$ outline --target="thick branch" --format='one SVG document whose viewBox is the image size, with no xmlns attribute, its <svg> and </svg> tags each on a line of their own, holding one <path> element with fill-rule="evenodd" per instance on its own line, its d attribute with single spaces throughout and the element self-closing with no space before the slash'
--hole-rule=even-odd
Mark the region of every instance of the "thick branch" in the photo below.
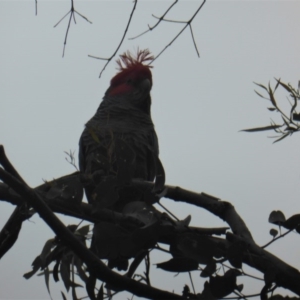
<svg viewBox="0 0 300 300">
<path fill-rule="evenodd" d="M 69 201 L 58 200 L 52 199 L 47 199 L 40 193 L 39 196 L 49 207 L 53 212 L 60 213 L 72 217 L 85 220 L 94 223 L 101 221 L 116 222 L 125 222 L 129 221 L 133 224 L 140 225 L 139 221 L 131 217 L 128 217 L 120 213 L 107 209 L 95 210 L 91 204 L 85 203 L 75 204 Z M 8 202 L 14 205 L 20 205 L 26 201 L 7 185 L 0 182 L 0 200 Z M 224 234 L 224 229 L 221 233 Z"/>
<path fill-rule="evenodd" d="M 231 233 L 227 233 L 227 240 L 233 243 L 236 242 L 243 242 L 247 244 L 247 251 L 244 252 L 243 262 L 265 274 L 265 278 L 270 278 L 270 282 L 275 282 L 277 285 L 286 288 L 300 296 L 300 272 L 269 252 L 256 245 L 254 242 L 250 242 L 241 237 L 236 236 Z"/>
<path fill-rule="evenodd" d="M 46 222 L 58 237 L 65 242 L 68 247 L 73 250 L 76 255 L 87 265 L 89 272 L 99 279 L 121 289 L 129 291 L 138 296 L 153 299 L 185 299 L 178 295 L 167 292 L 154 288 L 148 286 L 122 276 L 112 271 L 99 260 L 96 255 L 87 249 L 74 235 L 70 230 L 66 228 L 62 222 L 55 216 L 51 210 L 40 198 L 36 192 L 17 180 L 11 175 L 1 168 L 0 169 L 0 179 L 15 190 L 17 190 L 21 197 L 25 199 L 38 213 L 42 219 Z"/>
<path fill-rule="evenodd" d="M 34 208 L 60 238 L 65 241 L 68 246 L 86 263 L 90 271 L 93 275 L 101 280 L 132 292 L 140 296 L 150 295 L 143 284 L 133 281 L 134 283 L 125 282 L 123 277 L 106 268 L 99 259 L 77 240 L 71 232 L 63 226 L 51 211 L 50 208 L 56 211 L 83 218 L 94 222 L 98 219 L 116 221 L 129 221 L 128 217 L 121 214 L 107 210 L 103 210 L 99 211 L 95 214 L 91 205 L 85 203 L 70 205 L 72 203 L 60 201 L 46 200 L 49 205 L 49 207 L 41 200 L 41 196 L 36 192 L 25 185 L 0 168 L 0 179 L 7 183 L 10 187 L 18 192 L 18 195 L 4 184 L 0 184 L 0 193 L 1 197 L 7 197 L 10 202 L 16 204 L 22 203 L 24 198 Z M 177 187 L 167 186 L 164 192 L 164 197 L 177 201 L 189 203 L 203 208 L 218 216 L 229 224 L 235 234 L 227 233 L 227 241 L 220 239 L 211 239 L 212 243 L 217 242 L 216 246 L 223 245 L 224 251 L 228 248 L 228 242 L 232 243 L 241 242 L 246 246 L 242 260 L 245 263 L 265 274 L 265 277 L 269 278 L 278 285 L 286 288 L 300 295 L 300 272 L 275 256 L 256 245 L 252 238 L 251 234 L 244 222 L 235 210 L 233 206 L 229 203 L 203 193 L 196 193 Z M 159 290 L 153 289 L 151 295 L 162 293 L 167 293 L 162 297 L 165 299 L 182 299 L 180 296 L 171 294 Z M 148 189 L 153 187 L 153 183 L 134 180 L 133 184 L 138 187 Z M 198 230 L 198 228 L 189 228 L 192 230 Z M 224 233 L 223 228 L 219 233 Z M 135 290 L 140 289 L 140 294 Z M 151 297 L 154 298 L 159 298 L 163 296 Z M 139 285 L 143 286 L 141 290 Z"/>
<path fill-rule="evenodd" d="M 228 223 L 234 233 L 247 239 L 250 241 L 254 241 L 251 234 L 245 223 L 235 210 L 233 205 L 231 203 L 223 201 L 217 198 L 204 193 L 198 193 L 186 190 L 179 187 L 165 186 L 165 191 L 163 197 L 171 199 L 177 202 L 184 202 L 201 207 L 207 210 L 215 215 L 219 217 L 224 221 Z M 150 182 L 143 182 L 138 180 L 134 180 L 134 184 L 141 187 L 148 188 L 154 185 Z"/>
<path fill-rule="evenodd" d="M 27 219 L 31 214 L 28 209 L 25 201 L 18 206 L 17 206 L 12 214 L 2 229 L 0 233 L 0 260 L 4 254 L 12 247 L 17 239 L 22 226 L 23 221 Z M 13 176 L 19 181 L 24 184 L 26 184 L 22 177 L 19 174 L 14 167 L 10 162 L 5 153 L 4 147 L 0 144 L 0 163 L 4 168 L 8 172 Z"/>
</svg>

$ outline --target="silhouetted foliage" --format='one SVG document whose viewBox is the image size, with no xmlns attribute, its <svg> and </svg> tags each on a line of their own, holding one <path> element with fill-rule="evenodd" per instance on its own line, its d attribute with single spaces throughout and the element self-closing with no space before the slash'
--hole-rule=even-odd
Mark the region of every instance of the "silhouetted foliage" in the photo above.
<svg viewBox="0 0 300 300">
<path fill-rule="evenodd" d="M 238 299 L 256 296 L 262 299 L 283 299 L 278 295 L 274 295 L 276 288 L 283 287 L 300 296 L 300 272 L 264 249 L 291 232 L 300 233 L 300 215 L 296 214 L 286 219 L 282 211 L 274 211 L 270 213 L 269 222 L 279 228 L 270 228 L 271 241 L 262 247 L 257 245 L 245 223 L 230 203 L 204 193 L 196 193 L 177 187 L 165 185 L 165 176 L 163 166 L 157 156 L 153 157 L 156 173 L 154 182 L 144 181 L 133 177 L 132 168 L 135 155 L 120 138 L 117 142 L 116 160 L 119 172 L 114 176 L 95 173 L 90 177 L 78 172 L 45 182 L 36 188 L 30 188 L 5 155 L 4 147 L 0 145 L 0 200 L 5 201 L 17 206 L 14 212 L 0 232 L 0 259 L 4 256 L 15 243 L 22 228 L 22 223 L 37 213 L 55 233 L 54 237 L 48 240 L 32 263 L 32 269 L 23 276 L 28 279 L 37 274 L 45 277 L 46 288 L 50 294 L 49 281 L 51 275 L 55 282 L 62 281 L 68 293 L 71 289 L 72 299 L 78 299 L 78 289 L 85 289 L 86 295 L 91 299 L 110 299 L 116 294 L 126 290 L 137 296 L 153 299 L 216 299 L 228 296 Z M 283 124 L 277 124 L 272 120 L 270 125 L 243 130 L 249 132 L 273 130 L 278 134 L 276 142 L 300 130 L 300 114 L 296 110 L 300 92 L 277 78 L 275 87 L 256 84 L 269 95 L 256 94 L 270 102 L 269 111 L 280 113 Z M 172 212 L 165 209 L 161 203 L 162 198 L 171 201 L 181 202 L 192 210 L 195 206 L 203 209 L 226 222 L 229 227 L 215 228 L 203 228 L 190 226 L 191 216 L 179 221 Z M 156 268 L 169 273 L 186 273 L 190 281 L 189 285 L 183 284 L 181 294 L 156 288 L 151 283 L 151 256 L 154 251 L 160 251 L 170 255 L 167 260 L 156 264 Z M 196 54 L 200 56 L 193 34 L 192 22 L 207 1 L 201 1 L 193 14 L 188 21 L 169 20 L 165 17 L 179 1 L 174 0 L 159 17 L 152 16 L 158 21 L 133 39 L 155 29 L 162 22 L 180 23 L 184 25 L 178 33 L 162 50 L 154 59 L 158 57 L 189 27 Z M 70 0 L 71 8 L 55 26 L 59 25 L 64 18 L 69 17 L 64 41 L 63 56 L 65 53 L 68 35 L 72 20 L 76 23 L 76 14 L 90 23 L 88 18 L 77 11 L 73 0 Z M 115 51 L 107 58 L 89 55 L 93 58 L 104 60 L 106 63 L 101 71 L 100 76 L 108 64 L 117 54 L 126 36 L 138 1 L 133 1 L 132 10 L 123 34 Z M 264 282 L 263 288 L 251 295 L 244 295 L 242 280 L 246 277 Z M 291 109 L 289 113 L 285 113 L 278 104 L 275 93 L 279 87 L 287 91 L 291 100 Z M 144 201 L 131 201 L 119 207 L 119 193 L 124 190 L 136 193 L 142 193 Z M 83 202 L 84 187 L 95 186 L 96 198 L 94 204 Z M 65 226 L 56 216 L 56 212 L 79 219 L 79 224 Z M 245 264 L 262 273 L 260 278 L 246 272 L 242 269 Z M 106 158 L 98 157 L 97 160 L 104 170 L 107 165 Z M 76 167 L 73 153 L 69 151 L 67 160 Z M 192 279 L 191 273 L 199 275 L 196 283 Z M 138 266 L 145 264 L 142 275 Z M 61 292 L 63 299 L 67 299 L 65 293 Z"/>
<path fill-rule="evenodd" d="M 41 252 L 32 263 L 32 270 L 23 275 L 27 280 L 38 272 L 45 277 L 46 286 L 49 292 L 49 280 L 52 275 L 55 282 L 62 280 L 68 293 L 71 289 L 72 299 L 79 299 L 77 290 L 85 288 L 89 299 L 104 299 L 126 290 L 138 296 L 160 299 L 216 299 L 231 295 L 247 298 L 243 293 L 243 285 L 240 280 L 246 276 L 265 281 L 265 286 L 255 294 L 263 299 L 270 299 L 277 287 L 284 287 L 300 295 L 300 272 L 263 249 L 292 231 L 300 232 L 300 218 L 299 213 L 287 219 L 281 211 L 274 211 L 270 214 L 269 222 L 279 227 L 279 231 L 273 228 L 270 232 L 272 240 L 263 247 L 256 245 L 246 225 L 231 204 L 203 193 L 198 194 L 177 187 L 163 186 L 164 193 L 160 193 L 154 188 L 157 184 L 132 178 L 130 182 L 115 178 L 111 187 L 118 194 L 118 185 L 132 187 L 153 196 L 148 198 L 157 199 L 149 203 L 138 201 L 127 203 L 121 212 L 81 202 L 83 195 L 83 185 L 91 179 L 78 172 L 45 183 L 34 189 L 29 188 L 7 158 L 1 145 L 0 152 L 0 162 L 3 167 L 0 171 L 0 199 L 22 207 L 25 212 L 21 223 L 37 212 L 57 235 L 46 242 Z M 201 228 L 188 226 L 192 218 L 177 220 L 170 211 L 160 212 L 153 204 L 159 205 L 160 197 L 200 207 L 223 219 L 230 226 L 223 228 Z M 179 273 L 187 273 L 191 279 L 191 273 L 198 273 L 204 280 L 201 284 L 191 281 L 189 286 L 184 284 L 182 295 L 160 290 L 151 285 L 151 268 L 150 259 L 152 251 L 162 251 L 170 254 L 170 259 L 156 264 L 156 267 L 166 272 Z M 0 234 L 0 250 L 3 256 L 16 241 L 14 227 L 9 221 Z M 91 222 L 91 224 L 65 226 L 55 216 L 55 212 L 61 213 Z M 260 271 L 263 276 L 258 278 L 243 271 L 244 263 Z M 146 270 L 141 275 L 137 268 L 144 261 Z M 105 199 L 113 196 L 105 190 L 101 190 Z M 281 228 L 287 229 L 286 233 L 281 233 Z M 105 175 L 101 180 L 107 182 Z M 67 298 L 62 291 L 62 298 Z"/>
<path fill-rule="evenodd" d="M 274 142 L 274 143 L 282 140 L 288 136 L 296 132 L 300 131 L 300 114 L 297 110 L 297 106 L 300 99 L 299 86 L 296 90 L 290 83 L 286 84 L 279 79 L 275 79 L 277 83 L 273 89 L 270 84 L 266 86 L 256 83 L 259 87 L 263 89 L 267 92 L 268 96 L 264 96 L 255 90 L 257 95 L 266 100 L 270 101 L 270 107 L 267 109 L 272 112 L 276 112 L 280 114 L 283 124 L 275 124 L 277 123 L 271 119 L 271 124 L 266 126 L 247 129 L 245 129 L 242 131 L 249 132 L 270 131 L 271 130 L 275 131 L 277 135 L 272 137 L 277 139 Z M 279 105 L 277 100 L 275 97 L 275 93 L 278 88 L 281 88 L 289 93 L 287 98 L 291 108 L 289 112 L 287 112 Z"/>
</svg>

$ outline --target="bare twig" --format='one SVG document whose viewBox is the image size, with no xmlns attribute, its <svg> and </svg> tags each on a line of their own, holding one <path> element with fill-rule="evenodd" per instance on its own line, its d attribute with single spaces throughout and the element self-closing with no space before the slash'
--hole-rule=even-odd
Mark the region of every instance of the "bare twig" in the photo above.
<svg viewBox="0 0 300 300">
<path fill-rule="evenodd" d="M 187 27 L 189 27 L 191 31 L 191 34 L 194 46 L 198 57 L 200 57 L 199 51 L 198 51 L 194 37 L 191 25 L 194 19 L 202 8 L 206 2 L 206 0 L 203 0 L 203 1 L 191 18 L 187 21 L 165 20 L 167 19 L 161 18 L 163 17 L 159 18 L 158 17 L 159 21 L 163 21 L 177 23 L 182 23 L 186 24 L 184 26 L 179 32 L 163 49 L 155 58 L 154 60 L 156 60 L 168 47 L 172 45 L 179 36 L 184 32 Z"/>
<path fill-rule="evenodd" d="M 79 171 L 77 166 L 76 163 L 75 154 L 74 156 L 75 152 L 76 151 L 71 151 L 71 150 L 68 152 L 64 151 L 64 153 L 68 156 L 65 158 L 67 162 L 73 166 L 76 170 L 77 171 Z"/>
<path fill-rule="evenodd" d="M 189 24 L 190 29 L 192 38 L 194 45 L 195 48 L 197 53 L 198 57 L 200 57 L 200 54 L 197 47 L 193 32 L 191 24 Z"/>
<path fill-rule="evenodd" d="M 68 13 L 63 16 L 54 26 L 54 28 L 60 24 L 63 19 L 65 19 L 70 13 L 70 15 L 66 32 L 65 37 L 63 51 L 62 57 L 64 57 L 66 45 L 71 23 L 72 18 L 75 24 L 76 24 L 75 14 L 77 14 L 91 24 L 93 23 L 88 19 L 88 18 L 81 14 L 77 11 L 75 10 L 74 5 L 74 0 L 71 0 L 71 8 Z"/>
<path fill-rule="evenodd" d="M 191 272 L 189 272 L 188 271 L 190 280 L 192 287 L 194 295 L 195 293 L 196 295 L 196 293 L 193 281 L 191 274 Z"/>
<path fill-rule="evenodd" d="M 88 57 L 89 57 L 101 60 L 105 60 L 106 62 L 106 63 L 102 69 L 99 75 L 99 79 L 100 78 L 103 72 L 106 68 L 107 66 L 110 62 L 116 55 L 120 48 L 124 40 L 130 25 L 134 12 L 135 11 L 138 0 L 135 0 L 134 3 L 129 19 L 126 27 L 120 42 L 113 54 L 108 58 L 103 58 L 91 55 L 88 55 Z"/>
<path fill-rule="evenodd" d="M 262 248 L 263 248 L 263 249 L 267 247 L 274 242 L 279 239 L 282 238 L 287 235 L 295 229 L 291 229 L 289 230 L 283 234 L 281 234 L 277 237 L 273 238 L 271 241 L 266 244 L 260 247 Z"/>
<path fill-rule="evenodd" d="M 242 274 L 246 276 L 257 280 L 264 281 L 264 279 L 257 276 L 252 275 L 245 272 L 243 271 L 245 270 L 241 270 Z M 227 268 L 229 269 L 233 269 L 232 267 L 227 265 L 223 263 L 222 262 L 222 266 Z"/>
<path fill-rule="evenodd" d="M 150 256 L 148 251 L 145 258 L 145 267 L 146 269 L 144 274 L 145 274 L 146 281 L 149 286 L 151 286 L 150 279 Z"/>
<path fill-rule="evenodd" d="M 159 207 L 160 206 L 169 214 L 176 220 L 179 221 L 179 219 L 169 210 L 163 205 L 159 202 L 158 203 Z"/>
<path fill-rule="evenodd" d="M 168 8 L 163 15 L 159 18 L 158 19 L 157 23 L 153 26 L 149 26 L 148 24 L 148 30 L 147 30 L 136 36 L 128 39 L 132 40 L 135 39 L 145 34 L 150 31 L 151 31 L 157 27 L 167 14 L 178 1 L 179 0 L 175 0 Z"/>
</svg>

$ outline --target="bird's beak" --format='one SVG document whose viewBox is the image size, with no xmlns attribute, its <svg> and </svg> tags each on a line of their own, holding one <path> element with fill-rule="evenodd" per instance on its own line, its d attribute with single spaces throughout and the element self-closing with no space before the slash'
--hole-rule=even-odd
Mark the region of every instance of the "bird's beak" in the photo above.
<svg viewBox="0 0 300 300">
<path fill-rule="evenodd" d="M 151 81 L 148 79 L 144 79 L 141 83 L 141 88 L 146 91 L 150 91 L 152 86 Z"/>
</svg>

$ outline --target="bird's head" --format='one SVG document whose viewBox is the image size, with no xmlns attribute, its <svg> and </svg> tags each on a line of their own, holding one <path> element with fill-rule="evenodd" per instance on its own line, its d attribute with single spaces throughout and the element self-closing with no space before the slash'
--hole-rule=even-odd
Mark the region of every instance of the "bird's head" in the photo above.
<svg viewBox="0 0 300 300">
<path fill-rule="evenodd" d="M 109 96 L 128 95 L 136 93 L 141 94 L 149 94 L 152 86 L 152 75 L 150 70 L 151 66 L 144 64 L 154 59 L 148 49 L 142 50 L 137 49 L 137 53 L 134 56 L 128 51 L 121 55 L 117 61 L 119 72 L 111 79 L 110 86 L 106 93 Z"/>
</svg>

